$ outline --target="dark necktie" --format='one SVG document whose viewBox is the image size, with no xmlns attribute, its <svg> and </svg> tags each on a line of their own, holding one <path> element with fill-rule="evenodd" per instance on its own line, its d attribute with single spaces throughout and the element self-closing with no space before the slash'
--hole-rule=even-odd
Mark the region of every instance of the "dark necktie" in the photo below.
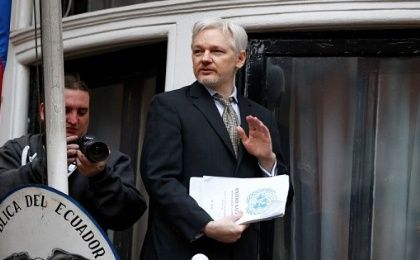
<svg viewBox="0 0 420 260">
<path fill-rule="evenodd" d="M 225 125 L 229 134 L 234 150 L 236 157 L 238 153 L 238 147 L 240 139 L 240 138 L 236 129 L 237 126 L 239 126 L 239 121 L 237 115 L 232 106 L 232 104 L 233 98 L 231 97 L 228 99 L 223 98 L 221 95 L 216 93 L 213 97 L 219 102 L 223 105 L 224 109 L 222 114 L 222 118 Z"/>
</svg>

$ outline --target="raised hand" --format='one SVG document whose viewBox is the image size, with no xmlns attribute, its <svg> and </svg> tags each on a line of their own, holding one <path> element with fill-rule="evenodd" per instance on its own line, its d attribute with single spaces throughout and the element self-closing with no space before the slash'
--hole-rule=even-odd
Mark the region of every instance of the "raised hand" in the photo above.
<svg viewBox="0 0 420 260">
<path fill-rule="evenodd" d="M 258 158 L 260 165 L 266 170 L 270 172 L 272 168 L 276 161 L 276 156 L 272 150 L 272 145 L 271 136 L 268 128 L 256 117 L 250 115 L 246 117 L 249 128 L 249 135 L 247 135 L 242 127 L 238 126 L 237 129 L 243 145 L 248 152 Z"/>
</svg>

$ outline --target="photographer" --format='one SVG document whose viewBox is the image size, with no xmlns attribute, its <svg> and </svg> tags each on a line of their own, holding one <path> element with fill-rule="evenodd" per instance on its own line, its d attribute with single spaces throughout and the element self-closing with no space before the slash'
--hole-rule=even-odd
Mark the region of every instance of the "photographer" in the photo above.
<svg viewBox="0 0 420 260">
<path fill-rule="evenodd" d="M 146 209 L 146 202 L 134 185 L 134 173 L 128 156 L 114 150 L 104 159 L 96 162 L 89 160 L 80 148 L 80 139 L 86 135 L 89 123 L 89 105 L 90 95 L 87 86 L 75 76 L 66 76 L 64 94 L 65 100 L 68 171 L 69 195 L 78 201 L 95 219 L 104 229 L 122 230 L 129 227 L 136 222 Z M 22 185 L 31 184 L 46 184 L 47 170 L 45 148 L 45 134 L 30 134 L 8 141 L 0 150 L 0 198 L 12 190 Z M 45 122 L 44 104 L 40 105 L 40 120 Z"/>
</svg>

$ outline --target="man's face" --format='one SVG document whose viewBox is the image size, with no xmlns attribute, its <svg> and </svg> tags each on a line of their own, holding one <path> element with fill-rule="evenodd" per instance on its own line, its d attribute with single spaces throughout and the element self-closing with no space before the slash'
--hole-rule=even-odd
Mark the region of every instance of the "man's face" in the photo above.
<svg viewBox="0 0 420 260">
<path fill-rule="evenodd" d="M 230 36 L 222 33 L 220 30 L 214 29 L 206 29 L 197 34 L 192 43 L 192 57 L 194 74 L 197 80 L 204 85 L 215 90 L 223 90 L 230 89 L 233 85 L 234 77 L 237 69 L 241 68 L 244 64 L 246 56 L 244 51 L 238 54 L 233 49 Z"/>
<path fill-rule="evenodd" d="M 89 122 L 89 93 L 85 91 L 80 90 L 64 89 L 65 100 L 66 122 L 66 136 L 77 135 L 79 138 L 83 136 L 87 133 Z"/>
</svg>

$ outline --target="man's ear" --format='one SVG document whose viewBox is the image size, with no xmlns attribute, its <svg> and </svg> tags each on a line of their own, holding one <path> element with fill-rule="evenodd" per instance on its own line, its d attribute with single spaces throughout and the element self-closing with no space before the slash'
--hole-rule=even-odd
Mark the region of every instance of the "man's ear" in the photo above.
<svg viewBox="0 0 420 260">
<path fill-rule="evenodd" d="M 246 58 L 246 52 L 245 50 L 241 50 L 238 56 L 236 65 L 237 69 L 243 68 L 241 67 L 245 64 Z"/>
<path fill-rule="evenodd" d="M 39 113 L 40 119 L 41 121 L 45 121 L 45 104 L 42 102 L 39 106 Z"/>
</svg>

